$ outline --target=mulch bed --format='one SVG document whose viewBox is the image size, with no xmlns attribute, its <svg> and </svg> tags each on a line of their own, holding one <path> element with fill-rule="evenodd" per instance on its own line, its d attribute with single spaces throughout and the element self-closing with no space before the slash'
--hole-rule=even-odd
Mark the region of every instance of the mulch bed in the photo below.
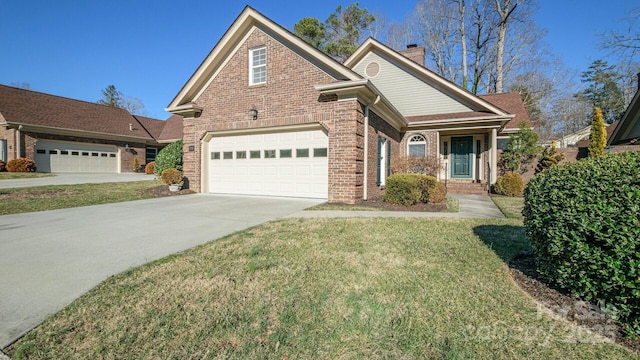
<svg viewBox="0 0 640 360">
<path fill-rule="evenodd" d="M 599 307 L 577 299 L 562 293 L 546 284 L 536 270 L 535 260 L 533 254 L 522 254 L 517 256 L 508 264 L 513 278 L 517 285 L 556 316 L 569 321 L 640 353 L 640 338 L 631 339 L 625 336 L 621 328 L 612 320 L 610 316 L 602 312 Z"/>
<path fill-rule="evenodd" d="M 189 189 L 183 189 L 174 192 L 170 191 L 168 185 L 162 185 L 158 186 L 141 190 L 142 193 L 148 195 L 155 197 L 162 197 L 182 195 L 194 194 L 195 192 Z"/>
</svg>

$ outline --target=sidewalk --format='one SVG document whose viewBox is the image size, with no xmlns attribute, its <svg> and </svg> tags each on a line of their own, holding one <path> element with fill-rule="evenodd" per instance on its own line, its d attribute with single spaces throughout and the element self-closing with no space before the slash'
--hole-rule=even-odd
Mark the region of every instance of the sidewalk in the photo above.
<svg viewBox="0 0 640 360">
<path fill-rule="evenodd" d="M 485 195 L 466 195 L 450 194 L 448 196 L 459 200 L 459 212 L 427 212 L 405 211 L 350 211 L 328 210 L 304 210 L 288 215 L 287 218 L 349 218 L 358 217 L 367 218 L 380 217 L 427 218 L 504 218 L 504 216 L 489 197 Z"/>
</svg>

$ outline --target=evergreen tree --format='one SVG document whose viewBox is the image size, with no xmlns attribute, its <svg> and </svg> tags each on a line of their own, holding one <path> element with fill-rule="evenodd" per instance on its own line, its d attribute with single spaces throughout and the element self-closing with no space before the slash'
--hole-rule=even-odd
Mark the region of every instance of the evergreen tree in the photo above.
<svg viewBox="0 0 640 360">
<path fill-rule="evenodd" d="M 538 163 L 535 172 L 536 174 L 541 172 L 551 167 L 556 165 L 561 162 L 565 158 L 565 154 L 561 153 L 558 153 L 554 141 L 550 147 L 545 149 L 543 153 L 541 158 Z"/>
<path fill-rule="evenodd" d="M 620 89 L 617 82 L 621 76 L 616 70 L 615 65 L 609 65 L 606 61 L 600 60 L 596 60 L 589 66 L 589 70 L 582 73 L 582 82 L 587 83 L 588 87 L 583 91 L 576 95 L 589 102 L 593 106 L 601 109 L 604 119 L 608 123 L 612 123 L 620 118 L 625 109 L 625 101 L 623 93 Z"/>
<path fill-rule="evenodd" d="M 598 157 L 604 155 L 606 144 L 606 130 L 601 109 L 596 107 L 594 113 L 591 126 L 590 138 L 590 142 L 588 148 L 589 157 Z"/>
<path fill-rule="evenodd" d="M 102 90 L 103 98 L 97 101 L 98 104 L 122 108 L 123 94 L 119 91 L 118 91 L 114 85 L 109 85 L 104 89 Z"/>
<path fill-rule="evenodd" d="M 308 18 L 304 18 L 294 25 L 294 33 L 311 45 L 320 50 L 323 50 L 324 44 L 327 42 L 326 31 L 324 24 L 320 22 L 317 18 L 309 17 Z"/>
<path fill-rule="evenodd" d="M 526 172 L 525 166 L 535 160 L 543 148 L 537 144 L 539 136 L 529 128 L 525 122 L 520 123 L 518 132 L 510 135 L 509 142 L 503 152 L 499 165 L 499 167 L 502 173 L 511 172 L 522 173 Z"/>
</svg>

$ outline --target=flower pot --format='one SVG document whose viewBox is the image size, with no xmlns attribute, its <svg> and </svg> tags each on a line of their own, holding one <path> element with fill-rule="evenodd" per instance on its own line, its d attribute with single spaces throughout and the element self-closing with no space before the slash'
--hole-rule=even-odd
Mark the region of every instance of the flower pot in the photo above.
<svg viewBox="0 0 640 360">
<path fill-rule="evenodd" d="M 179 184 L 170 184 L 169 186 L 169 190 L 173 192 L 179 191 L 180 190 L 182 186 Z"/>
</svg>

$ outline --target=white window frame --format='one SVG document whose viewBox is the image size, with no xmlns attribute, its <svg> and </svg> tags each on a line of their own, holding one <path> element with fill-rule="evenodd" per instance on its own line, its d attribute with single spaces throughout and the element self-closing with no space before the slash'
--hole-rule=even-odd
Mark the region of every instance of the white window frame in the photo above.
<svg viewBox="0 0 640 360">
<path fill-rule="evenodd" d="M 266 83 L 267 79 L 266 69 L 267 65 L 266 50 L 266 46 L 260 46 L 249 50 L 249 85 L 257 85 Z M 265 52 L 264 53 L 264 61 L 258 64 L 254 63 L 254 54 L 261 51 Z M 256 70 L 261 70 L 262 68 L 264 71 L 264 79 L 256 82 L 255 76 Z"/>
<path fill-rule="evenodd" d="M 417 134 L 413 134 L 415 135 L 412 135 L 407 144 L 407 155 L 408 157 L 412 157 L 410 149 L 412 145 L 415 146 L 423 146 L 424 150 L 424 157 L 428 156 L 427 155 L 427 144 L 426 139 L 423 135 Z M 419 156 L 415 156 L 413 157 L 417 157 Z"/>
</svg>

